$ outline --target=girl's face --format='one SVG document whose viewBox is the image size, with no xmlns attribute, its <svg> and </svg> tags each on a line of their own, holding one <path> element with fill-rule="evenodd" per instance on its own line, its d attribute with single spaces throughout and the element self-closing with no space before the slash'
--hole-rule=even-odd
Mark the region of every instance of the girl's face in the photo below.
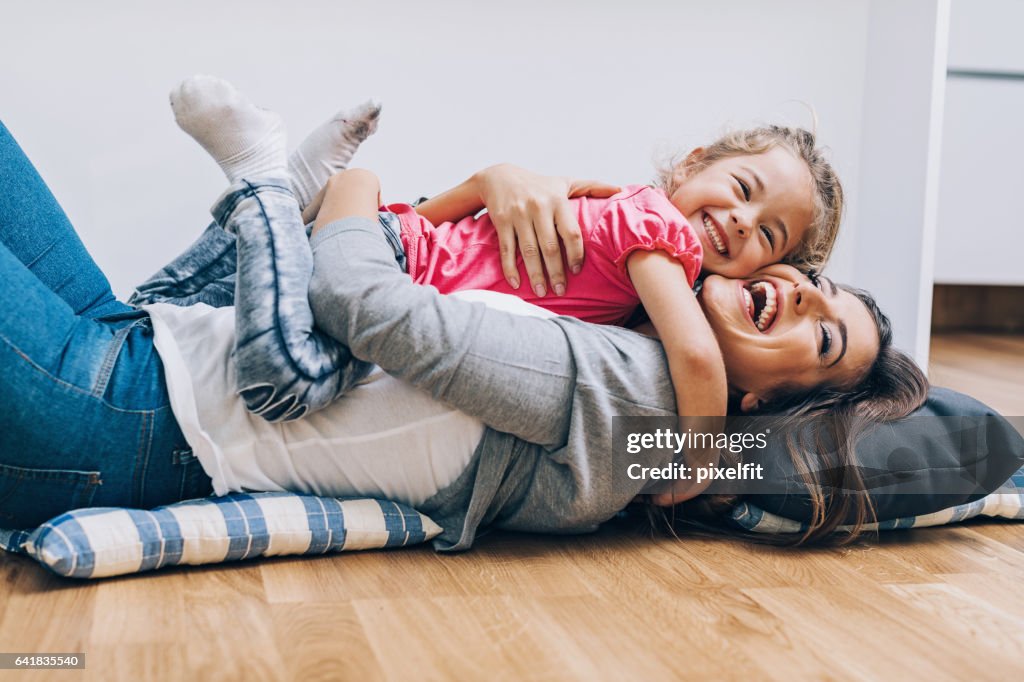
<svg viewBox="0 0 1024 682">
<path fill-rule="evenodd" d="M 814 282 L 790 265 L 774 265 L 762 269 L 749 279 L 730 279 L 715 275 L 708 276 L 699 295 L 701 305 L 721 348 L 731 389 L 742 395 L 741 408 L 749 412 L 777 395 L 780 389 L 803 391 L 824 386 L 844 387 L 854 385 L 875 359 L 879 348 L 878 329 L 870 312 L 856 296 L 838 288 L 829 280 L 823 277 Z"/>
<path fill-rule="evenodd" d="M 721 159 L 696 172 L 687 171 L 681 163 L 673 175 L 674 189 L 669 199 L 687 219 L 698 234 L 704 250 L 703 271 L 731 277 L 745 277 L 766 265 L 778 263 L 802 241 L 813 219 L 813 184 L 807 164 L 783 147 L 775 147 L 761 154 L 732 156 Z M 699 157 L 703 150 L 698 149 L 692 152 L 688 161 Z"/>
</svg>

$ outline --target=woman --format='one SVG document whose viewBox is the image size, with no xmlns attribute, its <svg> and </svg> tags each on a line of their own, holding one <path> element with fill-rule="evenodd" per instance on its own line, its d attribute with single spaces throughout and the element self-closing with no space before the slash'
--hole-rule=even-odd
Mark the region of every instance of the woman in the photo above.
<svg viewBox="0 0 1024 682">
<path fill-rule="evenodd" d="M 611 414 L 672 416 L 675 405 L 659 343 L 623 329 L 595 326 L 564 318 L 544 319 L 513 315 L 416 287 L 395 265 L 393 252 L 375 226 L 352 220 L 326 225 L 314 239 L 315 277 L 310 299 L 320 325 L 362 357 L 482 421 L 482 436 L 462 466 L 451 469 L 447 481 L 419 506 L 444 526 L 446 548 L 468 548 L 479 527 L 487 525 L 538 531 L 577 532 L 589 531 L 630 502 L 639 490 L 613 486 L 609 470 L 594 466 L 610 443 Z M 163 362 L 156 351 L 150 314 L 117 302 L 52 196 L 5 128 L 0 133 L 0 175 L 7 193 L 0 199 L 0 266 L 8 296 L 0 317 L 0 367 L 7 382 L 0 407 L 0 527 L 27 527 L 70 508 L 93 505 L 148 507 L 207 494 L 219 472 L 204 470 L 190 450 L 201 441 L 186 438 L 169 404 Z M 743 333 L 727 300 L 738 284 L 723 280 L 706 284 L 705 310 L 723 341 L 723 350 L 760 362 L 765 340 Z M 794 271 L 771 273 L 794 297 L 793 315 L 805 304 L 824 311 L 837 303 Z M 881 325 L 873 364 L 857 386 L 861 400 L 875 398 L 877 377 L 887 375 L 893 354 Z M 850 294 L 833 292 L 864 339 L 865 325 L 874 325 L 869 309 L 857 310 Z M 748 378 L 767 390 L 795 368 L 772 365 Z M 885 414 L 895 417 L 908 402 Z M 882 386 L 890 397 L 901 392 Z"/>
</svg>

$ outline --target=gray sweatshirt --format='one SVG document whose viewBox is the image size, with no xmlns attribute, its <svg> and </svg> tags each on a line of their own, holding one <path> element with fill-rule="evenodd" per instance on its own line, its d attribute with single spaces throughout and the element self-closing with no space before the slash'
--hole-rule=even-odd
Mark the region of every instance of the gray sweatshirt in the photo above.
<svg viewBox="0 0 1024 682">
<path fill-rule="evenodd" d="M 314 269 L 309 296 L 318 327 L 348 346 L 357 358 L 378 364 L 386 371 L 425 390 L 438 399 L 482 420 L 488 427 L 468 467 L 458 479 L 420 507 L 445 529 L 434 545 L 441 550 L 469 549 L 477 533 L 486 526 L 525 531 L 557 533 L 591 532 L 622 509 L 639 493 L 644 483 L 612 476 L 612 416 L 673 416 L 676 412 L 673 389 L 661 343 L 622 328 L 595 325 L 564 317 L 546 319 L 513 315 L 475 303 L 442 296 L 432 287 L 418 286 L 397 266 L 393 252 L 375 221 L 352 217 L 325 226 L 313 237 Z M 650 450 L 630 458 L 648 467 L 667 464 L 672 457 L 664 451 Z"/>
</svg>

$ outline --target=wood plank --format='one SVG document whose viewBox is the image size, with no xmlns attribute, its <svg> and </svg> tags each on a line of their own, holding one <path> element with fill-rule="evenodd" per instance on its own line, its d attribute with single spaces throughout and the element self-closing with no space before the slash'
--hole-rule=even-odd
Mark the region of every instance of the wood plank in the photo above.
<svg viewBox="0 0 1024 682">
<path fill-rule="evenodd" d="M 569 664 L 583 668 L 592 680 L 600 674 L 600 665 L 567 652 L 566 645 L 573 640 L 565 636 L 551 637 L 550 628 L 538 622 L 526 599 L 505 596 L 483 597 L 482 596 L 388 599 L 361 599 L 353 602 L 373 651 L 389 679 L 492 679 L 496 680 L 557 679 L 564 677 Z"/>
<path fill-rule="evenodd" d="M 275 642 L 284 666 L 279 677 L 294 680 L 332 680 L 347 679 L 369 682 L 385 679 L 383 669 L 377 660 L 364 631 L 363 625 L 351 603 L 291 603 L 270 605 Z"/>
<path fill-rule="evenodd" d="M 184 629 L 181 649 L 189 676 L 205 680 L 271 680 L 279 678 L 284 664 L 277 646 L 271 607 L 266 601 L 259 562 L 244 562 L 222 567 L 204 567 L 197 571 L 180 570 L 179 590 L 183 593 Z"/>
<path fill-rule="evenodd" d="M 893 591 L 907 589 L 907 585 L 880 585 L 873 589 L 859 588 L 855 591 L 839 591 L 826 588 L 759 588 L 745 591 L 757 602 L 786 622 L 789 634 L 806 642 L 810 648 L 827 654 L 832 663 L 833 674 L 848 679 L 968 679 L 977 676 L 987 679 L 1005 679 L 1019 669 L 1019 660 L 996 649 L 965 642 L 958 638 L 960 629 L 946 621 L 933 619 L 907 602 L 894 599 Z"/>
</svg>

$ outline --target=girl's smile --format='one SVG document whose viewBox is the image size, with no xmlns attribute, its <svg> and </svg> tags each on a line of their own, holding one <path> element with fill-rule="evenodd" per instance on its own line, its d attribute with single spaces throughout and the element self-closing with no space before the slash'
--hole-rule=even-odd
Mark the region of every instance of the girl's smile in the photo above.
<svg viewBox="0 0 1024 682">
<path fill-rule="evenodd" d="M 707 249 L 707 241 L 709 240 L 717 252 L 727 258 L 729 254 L 729 248 L 728 236 L 719 223 L 707 212 L 703 212 L 703 226 L 705 233 L 706 239 L 702 239 L 702 245 Z"/>
<path fill-rule="evenodd" d="M 670 200 L 687 219 L 698 235 L 704 251 L 703 267 L 705 271 L 732 277 L 744 277 L 766 265 L 779 262 L 801 243 L 813 220 L 813 184 L 807 164 L 784 147 L 774 147 L 763 153 L 730 156 L 700 167 L 701 149 L 696 150 L 675 172 Z"/>
</svg>

